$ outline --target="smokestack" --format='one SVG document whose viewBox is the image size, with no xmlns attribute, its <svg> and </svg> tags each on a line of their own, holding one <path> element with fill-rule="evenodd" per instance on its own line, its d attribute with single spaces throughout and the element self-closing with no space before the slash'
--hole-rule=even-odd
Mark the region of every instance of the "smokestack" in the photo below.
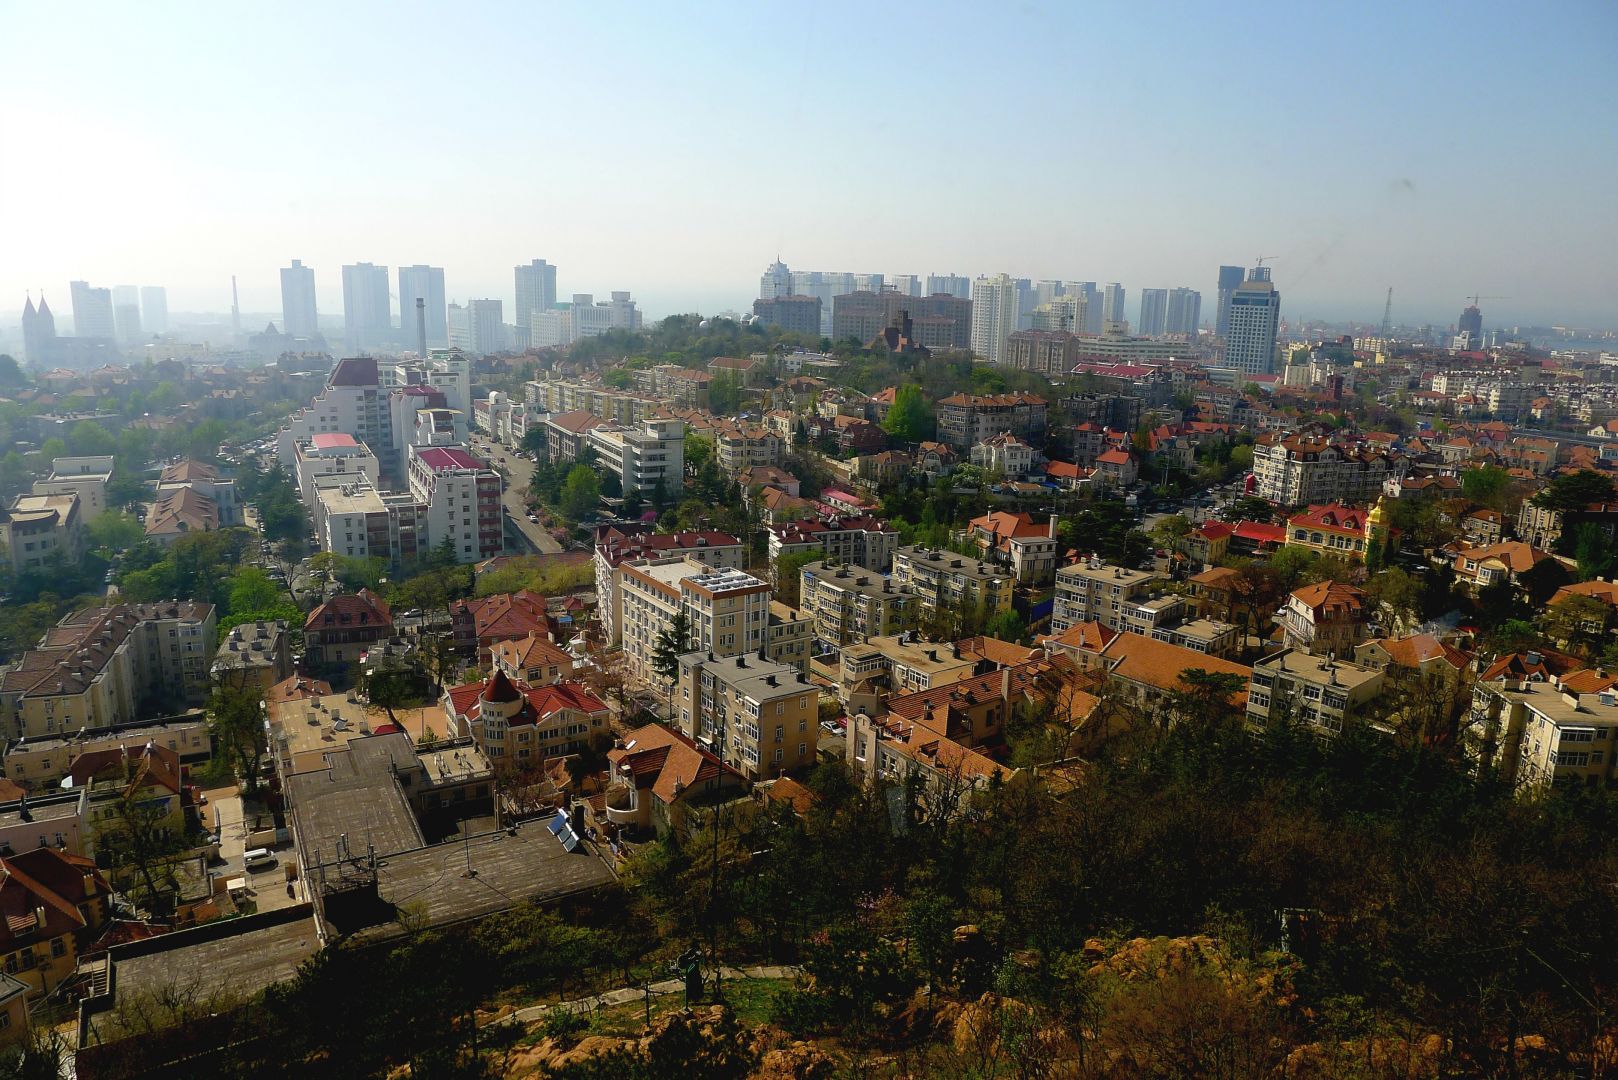
<svg viewBox="0 0 1618 1080">
<path fill-rule="evenodd" d="M 428 354 L 427 345 L 427 339 L 425 297 L 416 297 L 416 312 L 418 347 L 420 357 L 425 359 Z"/>
<path fill-rule="evenodd" d="M 234 337 L 239 338 L 241 334 L 241 328 L 237 284 L 236 276 L 232 274 L 232 325 Z"/>
</svg>

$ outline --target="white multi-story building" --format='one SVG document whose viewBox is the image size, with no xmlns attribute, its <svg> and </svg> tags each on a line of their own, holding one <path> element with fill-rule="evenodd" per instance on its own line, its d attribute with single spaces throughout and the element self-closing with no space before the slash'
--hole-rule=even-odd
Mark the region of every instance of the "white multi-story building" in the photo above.
<svg viewBox="0 0 1618 1080">
<path fill-rule="evenodd" d="M 355 352 L 376 347 L 390 340 L 393 334 L 388 268 L 364 262 L 342 266 L 346 345 Z"/>
<path fill-rule="evenodd" d="M 1271 281 L 1269 268 L 1260 266 L 1250 270 L 1246 281 L 1232 291 L 1230 300 L 1223 366 L 1247 374 L 1267 374 L 1274 372 L 1276 340 L 1279 322 L 1280 294 Z"/>
<path fill-rule="evenodd" d="M 141 286 L 140 291 L 140 302 L 143 327 L 148 334 L 162 334 L 168 331 L 168 316 L 166 288 L 161 286 Z"/>
<path fill-rule="evenodd" d="M 422 300 L 426 319 L 426 335 L 428 348 L 447 348 L 448 341 L 446 295 L 443 268 L 419 264 L 411 266 L 399 266 L 396 270 L 399 300 L 401 341 L 417 343 L 416 304 L 418 299 Z"/>
<path fill-rule="evenodd" d="M 736 537 L 717 532 L 681 532 L 669 534 L 623 531 L 614 525 L 598 530 L 594 551 L 595 580 L 597 595 L 597 611 L 606 644 L 618 644 L 622 626 L 621 594 L 618 588 L 617 568 L 623 564 L 658 558 L 683 557 L 714 568 L 741 568 L 744 548 Z"/>
<path fill-rule="evenodd" d="M 1184 287 L 1172 289 L 1168 294 L 1166 318 L 1163 332 L 1169 335 L 1184 335 L 1190 341 L 1195 342 L 1199 331 L 1201 298 L 1200 292 Z"/>
<path fill-rule="evenodd" d="M 111 341 L 115 339 L 116 323 L 111 289 L 91 287 L 86 281 L 74 281 L 69 284 L 74 316 L 74 332 L 76 337 Z"/>
<path fill-rule="evenodd" d="M 477 355 L 499 352 L 506 348 L 505 329 L 502 319 L 503 303 L 498 298 L 472 299 L 467 305 L 449 304 L 447 316 L 450 345 L 452 349 L 462 349 Z"/>
<path fill-rule="evenodd" d="M 601 335 L 611 329 L 635 330 L 642 327 L 642 314 L 627 291 L 614 291 L 609 300 L 596 302 L 591 294 L 575 294 L 567 307 L 534 311 L 530 317 L 531 344 L 535 347 L 562 347 L 582 339 Z"/>
<path fill-rule="evenodd" d="M 1328 439 L 1297 435 L 1267 434 L 1259 437 L 1253 448 L 1255 495 L 1284 506 L 1353 502 L 1376 498 L 1394 468 L 1385 454 L 1333 443 Z"/>
<path fill-rule="evenodd" d="M 280 269 L 280 276 L 283 312 L 283 332 L 293 338 L 313 338 L 319 335 L 314 272 L 312 268 L 306 267 L 299 260 L 293 259 L 290 267 Z"/>
<path fill-rule="evenodd" d="M 683 451 L 686 426 L 681 419 L 646 419 L 636 426 L 601 425 L 590 429 L 587 436 L 590 446 L 597 452 L 599 466 L 619 476 L 623 492 L 652 492 L 661 484 L 665 492 L 672 493 L 678 490 L 683 478 Z"/>
<path fill-rule="evenodd" d="M 1052 634 L 1062 633 L 1077 623 L 1093 621 L 1118 630 L 1135 629 L 1130 616 L 1141 601 L 1153 594 L 1164 579 L 1156 572 L 1131 569 L 1104 563 L 1097 557 L 1061 568 L 1057 571 L 1051 625 Z"/>
<path fill-rule="evenodd" d="M 296 443 L 293 473 L 300 495 L 306 506 L 314 506 L 317 478 L 338 476 L 351 478 L 363 476 L 368 485 L 375 487 L 380 483 L 380 464 L 370 449 L 350 435 L 342 433 L 320 433 Z"/>
<path fill-rule="evenodd" d="M 411 448 L 408 473 L 410 494 L 414 501 L 426 507 L 425 518 L 430 550 L 449 542 L 458 563 L 469 563 L 500 555 L 504 546 L 504 527 L 501 503 L 502 482 L 499 474 L 465 450 L 447 447 Z"/>
<path fill-rule="evenodd" d="M 767 583 L 736 568 L 716 568 L 684 557 L 621 563 L 616 570 L 622 617 L 621 637 L 631 676 L 645 686 L 666 685 L 653 667 L 659 636 L 669 630 L 678 614 L 684 612 L 688 627 L 687 651 L 710 652 L 720 657 L 759 652 L 768 646 L 771 588 Z"/>
<path fill-rule="evenodd" d="M 110 455 L 100 456 L 78 456 L 53 458 L 51 465 L 51 473 L 48 478 L 33 482 L 32 491 L 33 495 L 44 495 L 73 493 L 79 496 L 79 518 L 87 524 L 105 510 L 105 493 L 112 476 L 115 458 Z"/>
<path fill-rule="evenodd" d="M 387 390 L 379 381 L 377 362 L 372 357 L 343 358 L 335 366 L 325 388 L 304 408 L 290 416 L 279 434 L 279 455 L 283 469 L 296 476 L 299 445 L 320 434 L 345 434 L 371 448 L 387 450 L 395 445 Z"/>
<path fill-rule="evenodd" d="M 972 324 L 971 335 L 972 351 L 980 358 L 995 364 L 1002 362 L 1008 336 L 1018 329 L 1019 313 L 1019 294 L 1015 280 L 1007 274 L 1002 273 L 991 277 L 979 277 L 972 283 Z"/>
<path fill-rule="evenodd" d="M 1166 332 L 1168 308 L 1168 290 L 1159 288 L 1147 288 L 1140 291 L 1140 314 L 1136 332 L 1145 336 L 1156 336 Z"/>
<path fill-rule="evenodd" d="M 767 528 L 769 557 L 773 572 L 783 557 L 813 552 L 817 557 L 844 563 L 879 573 L 888 573 L 899 544 L 899 534 L 888 523 L 869 516 L 852 517 L 828 516 L 817 520 L 795 521 L 772 525 Z"/>
</svg>

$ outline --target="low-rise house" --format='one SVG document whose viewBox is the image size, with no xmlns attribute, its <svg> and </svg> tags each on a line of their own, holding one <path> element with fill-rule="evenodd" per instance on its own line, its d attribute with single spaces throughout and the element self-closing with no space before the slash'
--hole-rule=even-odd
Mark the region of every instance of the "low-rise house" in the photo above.
<svg viewBox="0 0 1618 1080">
<path fill-rule="evenodd" d="M 507 757 L 520 761 L 554 758 L 604 748 L 611 742 L 610 711 L 602 701 L 577 682 L 561 682 L 537 686 L 509 676 L 499 669 L 483 681 L 444 689 L 442 704 L 455 738 L 471 737 L 493 762 Z"/>
<path fill-rule="evenodd" d="M 1598 634 L 1610 629 L 1618 619 L 1618 581 L 1598 578 L 1561 587 L 1548 602 L 1548 608 L 1568 603 L 1580 597 L 1595 601 L 1602 607 L 1603 617 L 1599 622 L 1585 625 L 1581 628 L 1587 633 Z"/>
<path fill-rule="evenodd" d="M 1263 658 L 1253 667 L 1245 711 L 1250 729 L 1261 730 L 1277 718 L 1305 725 L 1323 735 L 1336 735 L 1346 721 L 1362 714 L 1366 706 L 1380 694 L 1385 680 L 1383 671 L 1370 670 L 1352 663 L 1312 655 L 1287 648 Z"/>
<path fill-rule="evenodd" d="M 782 491 L 793 497 L 800 496 L 801 486 L 799 480 L 791 474 L 776 466 L 755 466 L 743 471 L 738 478 L 739 486 L 745 491 L 755 488 L 773 487 Z"/>
<path fill-rule="evenodd" d="M 1504 518 L 1500 512 L 1489 508 L 1475 508 L 1461 515 L 1458 523 L 1462 535 L 1473 547 L 1484 547 L 1501 543 L 1504 537 Z"/>
<path fill-rule="evenodd" d="M 829 441 L 841 453 L 874 453 L 883 449 L 888 438 L 881 427 L 862 418 L 840 414 L 830 416 L 809 416 L 805 422 L 807 436 L 814 441 Z"/>
<path fill-rule="evenodd" d="M 370 646 L 393 636 L 392 613 L 385 601 L 371 590 L 362 588 L 359 593 L 335 596 L 313 609 L 306 618 L 304 629 L 305 655 L 309 664 L 319 666 L 341 666 L 357 662 Z"/>
<path fill-rule="evenodd" d="M 1226 522 L 1209 520 L 1193 528 L 1176 542 L 1176 548 L 1194 563 L 1210 566 L 1222 560 L 1229 551 L 1231 538 L 1235 530 L 1234 526 Z"/>
<path fill-rule="evenodd" d="M 553 643 L 545 633 L 535 628 L 520 638 L 498 642 L 491 647 L 491 663 L 496 670 L 502 671 L 511 679 L 521 681 L 531 686 L 542 686 L 554 684 L 570 678 L 574 669 L 574 661 L 571 655 Z"/>
<path fill-rule="evenodd" d="M 548 638 L 551 630 L 546 598 L 524 588 L 516 593 L 458 600 L 449 605 L 453 639 L 457 650 L 463 656 L 476 658 L 480 663 L 486 661 L 497 643 L 526 637 L 535 631 Z"/>
<path fill-rule="evenodd" d="M 0 933 L 0 964 L 7 976 L 27 985 L 26 998 L 31 1002 L 60 987 L 75 971 L 79 953 L 109 920 L 111 889 L 92 859 L 45 847 L 39 847 L 0 858 Z"/>
<path fill-rule="evenodd" d="M 1347 657 L 1366 636 L 1369 621 L 1365 594 L 1353 585 L 1327 580 L 1293 590 L 1277 617 L 1287 647 L 1316 655 Z"/>
<path fill-rule="evenodd" d="M 1453 565 L 1458 584 L 1473 594 L 1491 586 L 1503 583 L 1517 584 L 1521 576 L 1540 564 L 1549 561 L 1566 571 L 1564 565 L 1550 553 L 1533 547 L 1521 541 L 1510 541 L 1484 547 L 1464 548 L 1455 555 Z"/>
<path fill-rule="evenodd" d="M 1465 681 L 1471 669 L 1472 658 L 1460 650 L 1443 642 L 1433 634 L 1417 634 L 1399 638 L 1378 638 L 1363 642 L 1354 648 L 1354 661 L 1360 666 L 1374 670 L 1398 669 L 1457 688 Z"/>
<path fill-rule="evenodd" d="M 62 784 L 84 793 L 83 823 L 90 832 L 90 846 L 99 847 L 97 837 L 108 830 L 123 828 L 123 805 L 139 806 L 145 828 L 179 838 L 186 829 L 186 801 L 179 755 L 174 751 L 150 743 L 139 747 L 120 747 L 84 752 L 72 761 Z"/>
<path fill-rule="evenodd" d="M 682 733 L 661 724 L 649 724 L 628 733 L 620 746 L 608 751 L 609 782 L 604 801 L 606 820 L 615 826 L 660 836 L 679 828 L 687 815 L 745 796 L 748 781 L 744 775 Z"/>
<path fill-rule="evenodd" d="M 1387 508 L 1381 500 L 1370 510 L 1333 504 L 1313 506 L 1288 518 L 1285 532 L 1287 545 L 1305 548 L 1321 554 L 1335 555 L 1353 562 L 1365 562 L 1369 548 L 1385 546 L 1389 534 Z"/>
<path fill-rule="evenodd" d="M 1245 685 L 1252 668 L 1220 657 L 1207 655 L 1185 647 L 1132 632 L 1121 632 L 1106 642 L 1099 652 L 1088 658 L 1086 666 L 1100 668 L 1118 691 L 1122 700 L 1148 711 L 1164 707 L 1177 695 L 1191 688 L 1182 678 L 1187 671 L 1199 670 L 1211 674 L 1236 676 Z M 1239 710 L 1246 689 L 1231 696 L 1229 704 Z M 1076 650 L 1077 656 L 1084 657 L 1083 650 Z"/>
<path fill-rule="evenodd" d="M 1096 456 L 1094 478 L 1119 487 L 1127 487 L 1134 484 L 1139 477 L 1139 466 L 1132 454 L 1125 449 L 1110 449 Z"/>
<path fill-rule="evenodd" d="M 1054 514 L 1042 525 L 1026 512 L 994 511 L 971 520 L 968 524 L 968 534 L 984 557 L 999 561 L 1010 567 L 1017 582 L 1040 584 L 1048 582 L 1055 574 L 1058 546 L 1056 536 L 1057 519 Z"/>
<path fill-rule="evenodd" d="M 915 468 L 935 481 L 953 472 L 960 462 L 959 457 L 954 448 L 945 443 L 933 441 L 924 441 L 918 445 L 915 457 Z"/>
<path fill-rule="evenodd" d="M 973 446 L 971 450 L 971 464 L 990 472 L 996 472 L 1010 480 L 1020 480 L 1035 472 L 1039 456 L 1033 448 L 1009 432 L 1000 432 Z"/>
</svg>

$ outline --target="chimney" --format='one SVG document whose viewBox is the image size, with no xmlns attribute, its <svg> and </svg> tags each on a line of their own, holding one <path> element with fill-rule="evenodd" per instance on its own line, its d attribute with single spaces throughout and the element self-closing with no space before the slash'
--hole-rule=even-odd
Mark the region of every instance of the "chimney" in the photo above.
<svg viewBox="0 0 1618 1080">
<path fill-rule="evenodd" d="M 425 298 L 417 297 L 415 302 L 416 310 L 418 348 L 420 357 L 427 358 L 427 340 L 426 319 Z"/>
<path fill-rule="evenodd" d="M 1011 669 L 1008 667 L 1001 669 L 1001 698 L 1003 702 L 1009 703 L 1011 696 Z"/>
</svg>

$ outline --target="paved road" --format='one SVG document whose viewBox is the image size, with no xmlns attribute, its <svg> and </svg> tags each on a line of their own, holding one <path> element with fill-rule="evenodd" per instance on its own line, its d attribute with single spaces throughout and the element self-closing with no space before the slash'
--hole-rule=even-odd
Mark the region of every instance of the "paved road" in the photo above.
<svg viewBox="0 0 1618 1080">
<path fill-rule="evenodd" d="M 684 980 L 672 978 L 653 983 L 646 987 L 623 987 L 581 999 L 520 1009 L 497 1020 L 494 1024 L 526 1023 L 540 1020 L 555 1009 L 565 1009 L 584 1016 L 600 1009 L 643 1000 L 648 991 L 655 997 L 684 991 Z M 794 966 L 761 966 L 741 968 L 727 966 L 722 969 L 725 983 L 751 979 L 786 979 L 795 977 L 800 969 Z M 711 971 L 704 968 L 705 988 L 711 987 Z"/>
<path fill-rule="evenodd" d="M 526 520 L 526 493 L 533 471 L 533 463 L 515 451 L 491 443 L 482 435 L 474 435 L 472 442 L 474 451 L 485 456 L 495 467 L 505 470 L 507 477 L 502 497 L 507 519 L 507 533 L 516 532 L 531 549 L 542 554 L 554 554 L 565 550 L 545 528 Z M 498 460 L 503 455 L 505 462 Z"/>
</svg>

